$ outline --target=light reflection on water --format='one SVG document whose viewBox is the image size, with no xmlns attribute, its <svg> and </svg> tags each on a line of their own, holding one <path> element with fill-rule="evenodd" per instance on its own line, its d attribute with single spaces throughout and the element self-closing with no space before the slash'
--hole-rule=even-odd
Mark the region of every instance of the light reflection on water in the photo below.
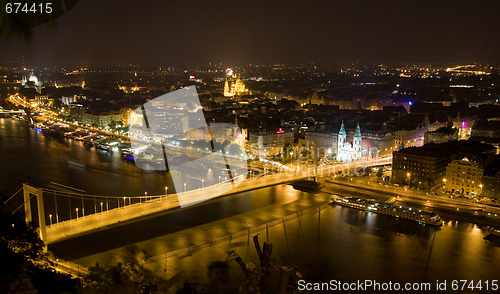
<svg viewBox="0 0 500 294">
<path fill-rule="evenodd" d="M 300 221 L 296 218 L 269 228 L 269 239 L 274 245 L 273 256 L 281 256 L 298 266 L 309 280 L 323 281 L 333 279 L 344 281 L 352 281 L 358 279 L 371 279 L 399 281 L 433 281 L 437 279 L 498 279 L 498 270 L 500 266 L 500 249 L 483 240 L 485 233 L 471 224 L 465 222 L 454 225 L 446 225 L 440 229 L 386 216 L 363 212 L 343 207 L 329 206 L 319 213 L 303 215 Z M 237 251 L 243 258 L 258 262 L 251 240 L 254 234 L 248 236 L 244 234 L 229 241 L 214 243 L 209 246 L 191 251 L 187 250 L 165 260 L 165 252 L 169 251 L 168 239 L 172 238 L 177 246 L 189 246 L 200 242 L 213 243 L 212 235 L 220 235 L 227 229 L 225 225 L 234 226 L 234 218 L 227 218 L 217 223 L 194 228 L 132 244 L 137 248 L 151 255 L 145 264 L 162 276 L 167 266 L 168 271 L 166 275 L 170 278 L 179 273 L 203 278 L 209 261 L 216 260 L 224 260 L 228 249 Z M 90 265 L 98 261 L 105 264 L 122 260 L 128 251 L 129 245 L 112 250 L 78 259 L 77 262 Z M 263 229 L 259 233 L 262 242 L 266 239 L 267 232 Z M 264 193 L 261 191 L 254 191 L 250 193 Z"/>
<path fill-rule="evenodd" d="M 399 281 L 417 281 L 443 279 L 499 279 L 498 272 L 500 268 L 500 248 L 482 239 L 486 233 L 468 222 L 449 222 L 440 229 L 394 218 L 337 206 L 329 206 L 319 213 L 303 215 L 300 220 L 296 218 L 259 232 L 262 241 L 269 235 L 269 239 L 274 245 L 273 255 L 285 257 L 298 266 L 308 279 L 322 281 L 333 279 L 348 281 L 359 279 L 373 279 Z M 145 264 L 159 274 L 170 278 L 179 273 L 204 276 L 207 263 L 212 260 L 225 260 L 227 248 L 235 250 L 244 258 L 257 263 L 258 259 L 248 236 L 244 234 L 231 240 L 231 247 L 227 241 L 165 259 L 165 253 L 178 248 L 189 248 L 194 245 L 214 242 L 229 232 L 234 233 L 286 216 L 293 212 L 328 200 L 328 195 L 311 195 L 294 190 L 289 186 L 278 186 L 232 196 L 205 205 L 201 208 L 195 207 L 171 213 L 166 216 L 69 241 L 54 247 L 56 252 L 86 265 L 91 265 L 98 261 L 106 265 L 121 260 L 130 253 L 130 244 L 150 255 Z M 110 195 L 141 195 L 146 191 L 151 194 L 161 194 L 167 182 L 166 175 L 140 172 L 136 167 L 121 160 L 119 154 L 93 150 L 87 151 L 80 142 L 48 137 L 22 126 L 18 122 L 8 119 L 0 119 L 0 178 L 2 182 L 0 192 L 7 195 L 14 193 L 26 180 L 34 185 L 44 186 L 55 182 L 84 190 L 88 193 Z"/>
<path fill-rule="evenodd" d="M 144 172 L 134 165 L 122 160 L 119 152 L 108 152 L 94 149 L 89 150 L 84 147 L 82 142 L 66 139 L 62 137 L 47 136 L 41 133 L 28 128 L 24 123 L 11 119 L 0 118 L 0 160 L 2 167 L 0 174 L 2 181 L 9 184 L 0 186 L 0 193 L 13 194 L 26 181 L 36 186 L 47 187 L 53 182 L 83 190 L 88 194 L 109 195 L 125 195 L 138 196 L 143 195 L 147 191 L 149 195 L 159 195 L 165 193 L 165 186 L 172 186 L 170 179 L 163 173 Z"/>
</svg>

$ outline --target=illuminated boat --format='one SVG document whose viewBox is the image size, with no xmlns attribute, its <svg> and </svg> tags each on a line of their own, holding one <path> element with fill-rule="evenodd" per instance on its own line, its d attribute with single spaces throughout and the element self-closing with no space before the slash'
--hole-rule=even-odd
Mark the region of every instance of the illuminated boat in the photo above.
<svg viewBox="0 0 500 294">
<path fill-rule="evenodd" d="M 332 198 L 333 203 L 348 207 L 370 212 L 391 216 L 398 218 L 414 221 L 419 223 L 437 226 L 442 226 L 443 222 L 439 215 L 433 212 L 427 212 L 420 210 L 416 210 L 411 208 L 384 203 L 375 202 L 375 201 L 350 197 L 343 197 L 339 198 Z"/>
<path fill-rule="evenodd" d="M 494 227 L 490 226 L 489 226 L 487 227 L 486 228 L 486 232 L 490 235 L 497 236 L 495 237 L 500 237 L 500 229 L 498 229 Z"/>
<path fill-rule="evenodd" d="M 94 147 L 94 144 L 89 140 L 85 140 L 84 142 L 84 146 L 88 148 L 90 148 Z"/>
<path fill-rule="evenodd" d="M 97 148 L 95 149 L 103 150 L 109 152 L 113 151 L 112 150 L 111 147 L 106 144 L 102 143 L 97 143 L 95 147 Z"/>
</svg>

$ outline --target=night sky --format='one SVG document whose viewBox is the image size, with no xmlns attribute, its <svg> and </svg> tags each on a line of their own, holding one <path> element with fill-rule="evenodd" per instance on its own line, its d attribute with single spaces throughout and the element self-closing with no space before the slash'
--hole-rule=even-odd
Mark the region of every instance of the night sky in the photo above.
<svg viewBox="0 0 500 294">
<path fill-rule="evenodd" d="M 101 64 L 198 65 L 221 62 L 225 65 L 320 62 L 329 65 L 347 65 L 358 59 L 360 63 L 376 63 L 422 62 L 439 63 L 480 62 L 494 64 L 500 62 L 500 1 L 494 0 L 489 1 L 475 0 L 466 1 L 454 0 L 405 1 L 401 0 L 343 1 L 320 1 L 314 0 L 292 1 L 259 0 L 251 1 L 150 1 L 81 0 L 75 8 L 57 19 L 57 26 L 51 29 L 44 25 L 34 28 L 31 40 L 0 40 L 0 60 L 18 61 L 25 55 L 26 64 L 37 65 L 94 65 Z"/>
</svg>

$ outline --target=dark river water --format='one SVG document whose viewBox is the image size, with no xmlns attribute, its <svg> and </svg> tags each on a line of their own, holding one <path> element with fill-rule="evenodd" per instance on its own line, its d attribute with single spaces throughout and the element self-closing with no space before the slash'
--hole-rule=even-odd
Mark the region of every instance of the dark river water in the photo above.
<svg viewBox="0 0 500 294">
<path fill-rule="evenodd" d="M 330 196 L 323 192 L 316 194 L 300 192 L 287 185 L 280 185 L 223 197 L 200 205 L 171 211 L 151 218 L 53 244 L 48 248 L 59 257 L 89 266 L 98 262 L 108 266 L 143 251 L 142 262 L 156 273 L 169 279 L 182 275 L 203 277 L 209 260 L 224 260 L 228 249 L 235 250 L 246 260 L 258 262 L 251 240 L 252 236 L 259 233 L 261 241 L 268 240 L 274 244 L 273 256 L 281 257 L 298 266 L 307 280 L 315 281 L 372 279 L 397 282 L 416 282 L 442 280 L 500 280 L 500 248 L 498 243 L 484 240 L 486 233 L 476 225 L 467 222 L 449 221 L 440 229 L 394 218 L 326 204 Z M 161 194 L 169 183 L 165 174 L 147 173 L 122 160 L 118 154 L 85 149 L 81 142 L 48 137 L 12 119 L 0 119 L 0 194 L 8 197 L 20 188 L 24 181 L 36 186 L 49 187 L 57 183 L 100 195 L 122 195 Z"/>
</svg>

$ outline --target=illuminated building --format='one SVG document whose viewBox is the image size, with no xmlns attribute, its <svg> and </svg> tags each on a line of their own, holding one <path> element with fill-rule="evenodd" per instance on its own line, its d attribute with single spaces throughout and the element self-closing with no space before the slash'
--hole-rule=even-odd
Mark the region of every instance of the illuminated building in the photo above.
<svg viewBox="0 0 500 294">
<path fill-rule="evenodd" d="M 227 97 L 242 96 L 240 95 L 250 94 L 239 74 L 237 76 L 230 67 L 226 70 L 226 74 L 224 88 L 224 96 Z"/>
<path fill-rule="evenodd" d="M 458 135 L 460 140 L 467 140 L 471 135 L 471 131 L 475 123 L 475 119 L 456 117 L 458 118 L 453 118 L 451 119 L 453 127 L 453 128 L 457 128 L 459 130 L 459 134 Z"/>
<path fill-rule="evenodd" d="M 76 103 L 77 99 L 77 96 L 75 95 L 71 97 L 63 96 L 62 96 L 61 100 L 63 105 L 69 105 L 75 103 Z"/>
<path fill-rule="evenodd" d="M 421 183 L 420 185 L 426 188 L 432 187 L 445 176 L 446 170 L 446 166 L 449 161 L 450 153 L 446 150 L 441 150 L 438 148 L 430 148 L 427 144 L 423 147 L 412 147 L 403 149 L 393 153 L 392 180 L 396 183 L 404 184 L 415 183 Z M 429 144 L 433 146 L 439 146 L 436 144 Z"/>
<path fill-rule="evenodd" d="M 102 128 L 108 126 L 113 122 L 121 122 L 123 117 L 124 116 L 120 113 L 116 112 L 111 112 L 107 113 L 96 114 L 90 113 L 83 113 L 82 118 L 82 123 L 85 125 L 92 126 L 96 126 Z"/>
<path fill-rule="evenodd" d="M 448 128 L 444 127 L 437 130 L 431 132 L 431 131 L 425 133 L 424 138 L 424 144 L 427 144 L 432 142 L 435 143 L 443 143 L 449 141 L 457 141 L 458 139 L 458 133 L 459 133 L 458 129 L 454 128 Z"/>
<path fill-rule="evenodd" d="M 465 157 L 479 163 L 481 168 L 490 166 L 495 158 L 496 148 L 490 145 L 472 141 L 461 140 L 459 141 L 450 141 L 440 144 L 430 143 L 420 147 L 409 147 L 393 153 L 392 175 L 392 179 L 395 183 L 408 184 L 409 183 L 427 188 L 443 184 L 443 178 L 447 182 L 452 180 L 447 178 L 448 166 L 451 161 L 460 161 Z M 473 181 L 477 183 L 481 177 L 480 176 Z M 470 187 L 469 183 L 469 192 L 471 192 Z"/>
<path fill-rule="evenodd" d="M 86 112 L 81 113 L 81 120 L 84 125 L 92 126 L 96 126 L 101 128 L 106 127 L 113 123 L 123 126 L 127 126 L 131 120 L 138 119 L 133 114 L 132 110 L 129 108 L 123 108 L 118 111 L 111 111 L 98 113 Z"/>
<path fill-rule="evenodd" d="M 336 146 L 337 136 L 336 131 L 333 127 L 326 125 L 317 125 L 310 128 L 305 133 L 305 140 L 316 141 L 317 147 L 320 149 L 331 149 Z M 336 150 L 335 148 L 332 149 Z"/>
<path fill-rule="evenodd" d="M 261 130 L 254 132 L 249 132 L 249 142 L 253 147 L 257 149 L 276 148 L 283 148 L 288 144 L 293 145 L 294 141 L 294 132 L 290 130 L 284 130 L 280 127 L 278 131 L 265 131 Z"/>
<path fill-rule="evenodd" d="M 138 87 L 137 85 L 133 86 L 124 86 L 118 85 L 118 88 L 125 93 L 133 93 L 139 91 L 140 89 L 144 89 L 147 87 Z"/>
<path fill-rule="evenodd" d="M 149 115 L 149 125 L 150 129 L 155 130 L 156 133 L 160 135 L 164 135 L 167 137 L 171 137 L 179 134 L 184 133 L 189 130 L 189 119 L 188 115 L 180 111 L 177 113 L 170 111 L 165 111 L 157 110 L 151 111 L 150 108 Z"/>
<path fill-rule="evenodd" d="M 426 125 L 422 126 L 409 130 L 402 129 L 394 131 L 394 138 L 395 144 L 398 148 L 400 147 L 404 148 L 411 147 L 419 147 L 424 145 L 424 140 L 425 134 L 429 128 L 429 124 L 424 124 Z"/>
<path fill-rule="evenodd" d="M 31 70 L 29 76 L 26 76 L 26 75 L 22 77 L 22 86 L 26 87 L 27 88 L 35 88 L 38 93 L 41 93 L 41 89 L 43 88 L 43 84 L 38 78 L 38 77 L 33 74 L 33 70 Z"/>
<path fill-rule="evenodd" d="M 380 156 L 384 154 L 383 152 L 379 152 L 380 148 L 386 148 L 385 154 L 392 153 L 394 144 L 391 133 L 384 130 L 377 132 L 372 132 L 366 131 L 362 133 L 359 127 L 353 132 L 346 132 L 345 127 L 341 126 L 339 131 L 335 127 L 327 125 L 317 125 L 305 131 L 305 139 L 307 140 L 316 141 L 320 153 L 332 153 L 339 154 L 340 149 L 340 155 L 337 160 L 342 161 L 342 159 L 350 160 L 354 160 L 367 155 L 373 157 Z M 353 140 L 353 145 L 352 145 L 346 141 Z"/>
<path fill-rule="evenodd" d="M 35 98 L 28 98 L 29 106 L 33 108 L 40 107 L 45 107 L 52 106 L 54 102 L 54 98 L 50 98 L 46 95 L 36 95 Z"/>
<path fill-rule="evenodd" d="M 454 160 L 447 165 L 446 170 L 446 177 L 443 181 L 446 190 L 453 192 L 456 192 L 468 195 L 477 195 L 481 193 L 482 186 L 481 181 L 483 174 L 483 169 L 480 168 L 479 163 L 470 161 L 466 156 L 460 160 Z"/>
<path fill-rule="evenodd" d="M 344 126 L 343 121 L 338 135 L 337 146 L 337 161 L 346 162 L 352 161 L 361 158 L 362 140 L 362 135 L 361 135 L 359 123 L 358 124 L 355 132 L 353 138 L 353 143 L 352 145 L 346 140 L 347 136 Z"/>
</svg>

